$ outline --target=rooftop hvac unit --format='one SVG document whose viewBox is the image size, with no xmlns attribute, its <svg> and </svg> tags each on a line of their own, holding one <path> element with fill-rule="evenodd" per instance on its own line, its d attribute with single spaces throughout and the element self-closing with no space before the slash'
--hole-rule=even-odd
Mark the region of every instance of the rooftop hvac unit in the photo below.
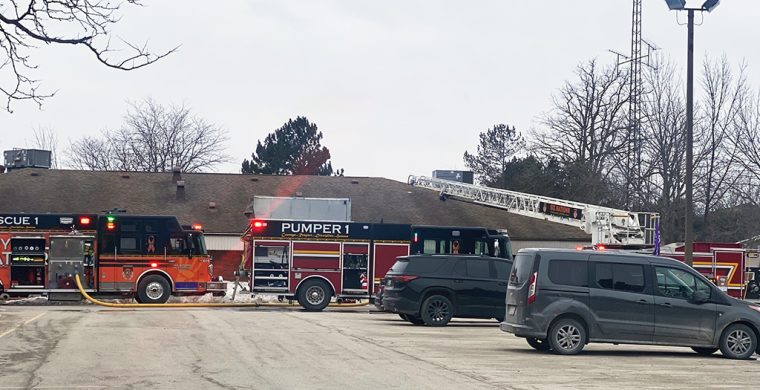
<svg viewBox="0 0 760 390">
<path fill-rule="evenodd" d="M 42 168 L 49 169 L 51 165 L 51 151 L 35 149 L 14 149 L 10 150 L 4 151 L 4 159 L 6 168 L 9 170 L 25 168 Z"/>
</svg>

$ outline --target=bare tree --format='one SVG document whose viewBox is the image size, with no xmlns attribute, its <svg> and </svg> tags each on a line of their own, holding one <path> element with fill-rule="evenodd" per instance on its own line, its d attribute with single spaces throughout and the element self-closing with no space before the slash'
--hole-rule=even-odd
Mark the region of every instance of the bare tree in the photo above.
<svg viewBox="0 0 760 390">
<path fill-rule="evenodd" d="M 99 62 L 106 66 L 121 70 L 133 70 L 152 63 L 176 50 L 176 48 L 160 54 L 151 54 L 145 46 L 139 46 L 119 39 L 128 53 L 121 55 L 115 55 L 121 49 L 111 44 L 110 28 L 119 21 L 118 12 L 124 3 L 99 0 L 64 1 L 50 0 L 0 0 L 0 52 L 6 57 L 0 60 L 0 93 L 6 100 L 5 109 L 11 113 L 11 101 L 29 100 L 41 105 L 45 98 L 51 97 L 54 93 L 40 91 L 39 82 L 30 75 L 38 66 L 32 61 L 30 52 L 39 44 L 69 45 L 82 47 L 91 52 Z M 127 5 L 140 5 L 138 0 L 125 0 Z"/>
<path fill-rule="evenodd" d="M 741 64 L 737 76 L 725 56 L 719 60 L 706 59 L 703 69 L 702 82 L 705 96 L 699 108 L 700 116 L 697 126 L 695 162 L 695 198 L 700 204 L 702 211 L 703 234 L 709 234 L 710 212 L 719 207 L 733 206 L 724 202 L 729 192 L 733 190 L 741 177 L 743 168 L 740 162 L 736 144 L 732 141 L 736 121 L 742 111 L 742 104 L 747 101 L 749 91 L 746 76 L 746 66 Z"/>
<path fill-rule="evenodd" d="M 225 132 L 220 128 L 192 115 L 189 108 L 185 106 L 163 106 L 149 99 L 137 103 L 132 103 L 125 119 L 125 124 L 119 129 L 112 131 L 103 131 L 100 137 L 85 137 L 71 143 L 69 158 L 74 168 L 90 170 L 110 170 L 164 172 L 176 167 L 185 172 L 199 172 L 209 169 L 228 160 L 223 151 L 226 139 Z"/>
<path fill-rule="evenodd" d="M 40 127 L 33 129 L 33 139 L 32 141 L 33 147 L 44 150 L 47 150 L 51 152 L 51 168 L 55 169 L 59 168 L 58 155 L 58 138 L 54 131 L 48 127 Z"/>
<path fill-rule="evenodd" d="M 683 83 L 676 75 L 674 65 L 658 57 L 654 67 L 648 68 L 643 78 L 647 93 L 642 105 L 642 123 L 643 141 L 642 162 L 644 174 L 644 199 L 656 202 L 654 206 L 661 216 L 661 227 L 664 242 L 676 241 L 681 237 L 677 234 L 683 230 L 683 223 L 685 180 L 685 155 L 686 147 L 685 130 L 686 108 L 683 96 Z"/>
<path fill-rule="evenodd" d="M 760 207 L 760 93 L 747 94 L 742 102 L 741 107 L 735 119 L 735 124 L 733 136 L 733 142 L 737 149 L 739 156 L 738 160 L 745 170 L 746 174 L 740 182 L 736 184 L 735 192 L 739 193 L 743 202 L 749 202 Z"/>
<path fill-rule="evenodd" d="M 597 202 L 604 201 L 602 183 L 606 182 L 609 174 L 614 170 L 616 160 L 615 156 L 621 152 L 625 145 L 625 131 L 627 124 L 625 109 L 629 100 L 627 74 L 617 67 L 599 65 L 594 59 L 578 66 L 576 70 L 577 80 L 572 82 L 568 81 L 553 98 L 553 109 L 541 118 L 541 123 L 546 126 L 546 130 L 533 132 L 533 150 L 547 160 L 552 157 L 557 158 L 574 177 L 587 188 L 583 193 L 584 201 Z"/>
</svg>

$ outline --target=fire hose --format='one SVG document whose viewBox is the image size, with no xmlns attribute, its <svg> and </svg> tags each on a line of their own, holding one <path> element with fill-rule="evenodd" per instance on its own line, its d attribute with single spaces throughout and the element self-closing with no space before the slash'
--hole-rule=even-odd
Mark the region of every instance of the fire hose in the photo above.
<svg viewBox="0 0 760 390">
<path fill-rule="evenodd" d="M 301 306 L 297 304 L 287 303 L 194 303 L 162 303 L 158 304 L 128 303 L 118 303 L 104 302 L 96 299 L 89 295 L 84 289 L 81 283 L 78 273 L 75 277 L 77 288 L 84 298 L 94 304 L 106 307 L 121 308 L 194 308 L 251 307 L 287 307 L 296 308 Z M 369 301 L 356 303 L 332 303 L 327 306 L 337 308 L 355 307 L 359 307 L 368 305 Z"/>
</svg>

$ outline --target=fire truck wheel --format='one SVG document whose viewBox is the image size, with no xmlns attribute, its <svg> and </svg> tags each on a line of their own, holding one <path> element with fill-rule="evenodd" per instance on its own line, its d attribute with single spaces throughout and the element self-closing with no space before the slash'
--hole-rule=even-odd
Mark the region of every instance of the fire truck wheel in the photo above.
<svg viewBox="0 0 760 390">
<path fill-rule="evenodd" d="M 708 356 L 713 354 L 720 348 L 716 348 L 696 347 L 692 347 L 692 350 L 699 354 L 704 356 Z"/>
<path fill-rule="evenodd" d="M 421 310 L 421 317 L 425 324 L 429 326 L 444 326 L 449 323 L 453 316 L 453 306 L 451 301 L 446 297 L 442 295 L 433 295 L 426 299 L 423 304 Z"/>
<path fill-rule="evenodd" d="M 754 354 L 757 349 L 757 336 L 753 330 L 744 324 L 735 323 L 727 327 L 723 332 L 720 339 L 720 350 L 725 357 L 732 359 L 748 359 Z"/>
<path fill-rule="evenodd" d="M 328 285 L 323 281 L 319 279 L 312 279 L 304 282 L 300 288 L 298 294 L 298 300 L 300 305 L 307 311 L 321 311 L 329 304 L 332 296 L 332 291 Z"/>
<path fill-rule="evenodd" d="M 171 294 L 171 287 L 168 281 L 164 277 L 157 275 L 149 275 L 142 278 L 138 285 L 137 298 L 138 303 L 163 303 L 167 302 Z"/>
</svg>

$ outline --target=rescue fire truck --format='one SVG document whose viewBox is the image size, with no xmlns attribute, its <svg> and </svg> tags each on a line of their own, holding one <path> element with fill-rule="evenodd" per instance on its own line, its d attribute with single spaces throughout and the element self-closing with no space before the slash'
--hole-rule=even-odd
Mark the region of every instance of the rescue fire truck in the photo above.
<svg viewBox="0 0 760 390">
<path fill-rule="evenodd" d="M 223 295 L 226 288 L 224 283 L 211 281 L 213 270 L 210 257 L 206 251 L 201 226 L 183 227 L 174 216 L 144 216 L 117 214 L 100 215 L 89 214 L 2 214 L 0 219 L 0 292 L 5 298 L 13 296 L 47 295 L 50 300 L 80 299 L 74 276 L 79 275 L 85 290 L 93 295 L 104 297 L 134 297 L 139 303 L 165 303 L 171 295 L 198 295 L 208 293 Z"/>
<path fill-rule="evenodd" d="M 288 299 L 296 299 L 305 309 L 313 311 L 321 310 L 328 305 L 332 297 L 340 299 L 370 299 L 378 291 L 382 279 L 398 257 L 419 253 L 442 254 L 452 253 L 475 254 L 511 258 L 512 254 L 511 244 L 506 232 L 483 228 L 461 227 L 420 226 L 398 224 L 314 221 L 265 220 L 256 219 L 251 221 L 243 237 L 244 245 L 244 269 L 250 276 L 251 292 L 274 293 Z"/>
<path fill-rule="evenodd" d="M 463 200 L 504 209 L 517 214 L 577 227 L 591 235 L 591 245 L 577 249 L 620 250 L 652 254 L 657 243 L 657 222 L 660 215 L 650 212 L 635 212 L 517 192 L 422 176 L 410 176 L 408 180 L 409 184 L 438 191 L 441 197 L 453 196 Z M 747 250 L 739 243 L 702 243 L 694 243 L 693 267 L 734 297 L 760 299 L 760 259 L 756 250 Z M 662 248 L 660 255 L 684 261 L 684 245 L 667 245 Z"/>
</svg>

